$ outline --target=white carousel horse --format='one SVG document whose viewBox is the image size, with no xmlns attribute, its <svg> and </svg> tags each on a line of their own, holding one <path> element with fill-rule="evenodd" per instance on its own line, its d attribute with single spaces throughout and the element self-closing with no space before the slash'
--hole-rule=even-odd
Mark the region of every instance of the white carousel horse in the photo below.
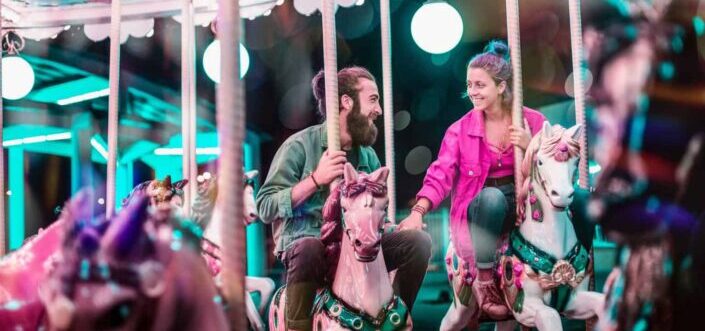
<svg viewBox="0 0 705 331">
<path fill-rule="evenodd" d="M 337 266 L 329 264 L 330 270 L 335 270 L 334 276 L 329 275 L 329 279 L 333 279 L 331 288 L 322 289 L 317 296 L 313 311 L 313 330 L 412 330 L 412 322 L 410 313 L 402 301 L 394 293 L 381 250 L 381 239 L 384 228 L 386 210 L 388 202 L 386 191 L 386 181 L 389 171 L 386 167 L 377 170 L 371 174 L 357 173 L 350 163 L 345 165 L 344 181 L 332 191 L 323 209 L 324 221 L 321 232 L 321 239 L 327 247 L 326 252 L 335 252 L 328 256 L 331 262 L 337 261 Z M 286 330 L 285 319 L 286 292 L 282 286 L 276 293 L 270 307 L 269 320 L 270 330 Z"/>
<path fill-rule="evenodd" d="M 589 254 L 578 242 L 568 208 L 572 202 L 574 177 L 579 155 L 579 147 L 576 139 L 580 134 L 581 127 L 577 125 L 567 130 L 559 126 L 551 127 L 546 121 L 541 131 L 530 142 L 522 166 L 524 182 L 517 198 L 521 225 L 510 234 L 508 243 L 504 248 L 497 272 L 500 277 L 500 286 L 505 302 L 518 322 L 525 326 L 546 330 L 562 330 L 560 314 L 570 319 L 587 319 L 597 316 L 601 318 L 605 295 L 587 290 L 591 273 Z M 472 297 L 468 306 L 458 303 L 459 284 L 468 267 L 461 264 L 456 269 L 453 265 L 454 254 L 452 245 L 448 249 L 447 261 L 449 274 L 453 275 L 453 287 L 456 299 L 446 315 L 441 330 L 458 330 L 469 324 L 477 327 L 477 321 L 470 320 L 479 316 L 477 303 Z M 499 330 L 513 330 L 515 321 L 504 321 L 497 324 Z"/>
<path fill-rule="evenodd" d="M 218 191 L 216 178 L 207 173 L 197 177 L 198 183 L 198 194 L 193 204 L 193 216 L 204 229 L 202 248 L 205 252 L 206 260 L 218 284 L 220 283 L 219 273 L 221 268 L 220 251 L 222 240 L 220 230 L 224 219 L 219 209 L 215 207 Z M 270 278 L 264 277 L 246 276 L 246 291 L 250 293 L 260 292 L 260 303 L 258 308 L 254 303 L 251 296 L 246 296 L 247 314 L 251 329 L 258 331 L 266 329 L 261 317 L 275 288 L 275 284 Z M 258 175 L 257 169 L 245 173 L 243 194 L 244 204 L 243 222 L 245 226 L 254 223 L 258 218 L 254 195 L 253 179 Z"/>
</svg>

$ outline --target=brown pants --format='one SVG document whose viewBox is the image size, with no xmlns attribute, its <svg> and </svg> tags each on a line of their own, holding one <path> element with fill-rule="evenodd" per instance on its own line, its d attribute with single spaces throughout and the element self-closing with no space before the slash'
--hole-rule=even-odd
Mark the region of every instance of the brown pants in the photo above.
<svg viewBox="0 0 705 331">
<path fill-rule="evenodd" d="M 312 326 L 311 312 L 313 305 L 316 290 L 322 286 L 327 269 L 324 253 L 324 246 L 318 238 L 308 237 L 299 239 L 292 243 L 283 256 L 283 263 L 287 270 L 286 307 L 286 321 L 288 329 L 301 330 L 310 330 Z M 394 286 L 395 292 L 411 310 L 423 280 L 431 253 L 431 239 L 427 233 L 417 230 L 407 230 L 383 235 L 381 246 L 387 270 L 397 270 Z"/>
</svg>

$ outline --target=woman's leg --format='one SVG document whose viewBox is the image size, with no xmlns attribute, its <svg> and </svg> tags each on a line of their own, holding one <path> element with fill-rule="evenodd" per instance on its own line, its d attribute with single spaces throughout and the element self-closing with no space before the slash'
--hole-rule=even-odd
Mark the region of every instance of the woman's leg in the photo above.
<svg viewBox="0 0 705 331">
<path fill-rule="evenodd" d="M 505 195 L 500 189 L 493 187 L 485 187 L 473 200 L 468 209 L 468 219 L 470 222 L 470 230 L 476 257 L 476 264 L 479 269 L 487 269 L 493 267 L 496 257 L 497 242 L 503 230 L 505 220 L 508 210 L 508 204 Z"/>
</svg>

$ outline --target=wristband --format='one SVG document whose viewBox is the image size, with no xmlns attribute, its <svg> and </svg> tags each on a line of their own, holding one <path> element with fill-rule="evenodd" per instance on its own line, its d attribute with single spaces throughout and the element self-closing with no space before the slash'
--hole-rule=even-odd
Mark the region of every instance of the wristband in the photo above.
<svg viewBox="0 0 705 331">
<path fill-rule="evenodd" d="M 415 211 L 421 214 L 421 216 L 423 216 L 425 215 L 427 211 L 426 208 L 418 204 L 417 204 L 413 206 L 411 210 L 414 211 Z"/>
<path fill-rule="evenodd" d="M 314 176 L 314 175 L 313 171 L 310 176 L 311 179 L 314 183 L 316 187 L 316 188 L 320 190 L 321 188 L 321 187 L 317 181 L 316 180 Z"/>
</svg>

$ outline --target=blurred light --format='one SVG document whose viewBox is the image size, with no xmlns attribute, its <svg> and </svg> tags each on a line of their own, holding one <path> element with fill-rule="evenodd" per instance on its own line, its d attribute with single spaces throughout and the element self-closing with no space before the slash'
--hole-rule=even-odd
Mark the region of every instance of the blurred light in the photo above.
<svg viewBox="0 0 705 331">
<path fill-rule="evenodd" d="M 595 174 L 601 171 L 602 169 L 600 165 L 596 163 L 592 163 L 594 164 L 590 164 L 589 169 L 589 173 L 591 174 Z"/>
<path fill-rule="evenodd" d="M 659 74 L 663 80 L 672 80 L 675 74 L 675 69 L 674 64 L 668 61 L 664 61 L 659 64 Z"/>
<path fill-rule="evenodd" d="M 146 34 L 146 38 L 147 36 L 148 38 L 153 36 L 154 34 L 154 29 L 152 29 Z"/>
<path fill-rule="evenodd" d="M 443 1 L 429 1 L 416 11 L 412 19 L 411 26 L 411 31 L 413 39 L 420 48 L 429 53 L 436 54 L 440 54 L 445 53 L 453 49 L 459 42 L 463 33 L 463 22 L 457 10 Z"/>
<path fill-rule="evenodd" d="M 9 189 L 6 193 L 6 195 L 10 196 L 11 194 L 12 196 L 12 193 Z"/>
<path fill-rule="evenodd" d="M 583 68 L 583 72 L 584 92 L 585 93 L 590 90 L 591 86 L 593 82 L 593 76 L 591 72 L 587 68 Z M 564 86 L 565 91 L 568 96 L 574 97 L 574 80 L 573 73 L 570 73 L 566 79 Z"/>
<path fill-rule="evenodd" d="M 412 175 L 424 174 L 432 160 L 432 152 L 428 147 L 424 146 L 417 146 L 408 153 L 405 160 L 405 168 L 408 173 Z"/>
<path fill-rule="evenodd" d="M 105 147 L 95 138 L 91 138 L 90 142 L 92 146 L 96 149 L 96 151 L 100 154 L 107 160 L 108 158 L 108 153 Z"/>
<path fill-rule="evenodd" d="M 210 79 L 217 83 L 221 82 L 220 81 L 220 44 L 219 40 L 214 40 L 206 49 L 203 56 L 203 66 L 206 73 Z M 240 78 L 244 77 L 248 70 L 250 60 L 249 55 L 245 47 L 240 43 Z"/>
<path fill-rule="evenodd" d="M 183 155 L 183 148 L 158 148 L 154 150 L 154 155 L 168 156 Z M 196 148 L 196 155 L 220 155 L 220 147 L 204 147 L 202 148 Z"/>
<path fill-rule="evenodd" d="M 57 104 L 62 106 L 81 102 L 102 97 L 109 95 L 110 88 L 106 88 L 104 89 L 90 92 L 79 95 L 73 96 L 68 98 L 62 99 L 56 101 Z"/>
<path fill-rule="evenodd" d="M 98 204 L 103 205 L 105 202 L 104 198 L 99 198 L 98 200 Z"/>
<path fill-rule="evenodd" d="M 23 98 L 32 90 L 35 80 L 35 74 L 30 64 L 24 59 L 19 56 L 2 57 L 2 97 L 9 100 L 15 100 Z"/>
<path fill-rule="evenodd" d="M 407 111 L 403 110 L 394 114 L 394 128 L 396 131 L 400 131 L 404 129 L 409 125 L 411 117 L 410 113 Z"/>
<path fill-rule="evenodd" d="M 359 0 L 354 4 L 357 6 L 362 6 L 364 4 L 365 0 Z"/>
<path fill-rule="evenodd" d="M 693 24 L 695 32 L 697 36 L 702 36 L 705 32 L 705 22 L 701 17 L 697 16 L 696 15 L 693 19 Z"/>
<path fill-rule="evenodd" d="M 3 147 L 8 147 L 21 145 L 26 144 L 30 144 L 43 142 L 48 141 L 53 141 L 69 139 L 71 138 L 71 132 L 64 132 L 60 133 L 45 135 L 41 135 L 23 138 L 14 139 L 3 141 Z"/>
</svg>

